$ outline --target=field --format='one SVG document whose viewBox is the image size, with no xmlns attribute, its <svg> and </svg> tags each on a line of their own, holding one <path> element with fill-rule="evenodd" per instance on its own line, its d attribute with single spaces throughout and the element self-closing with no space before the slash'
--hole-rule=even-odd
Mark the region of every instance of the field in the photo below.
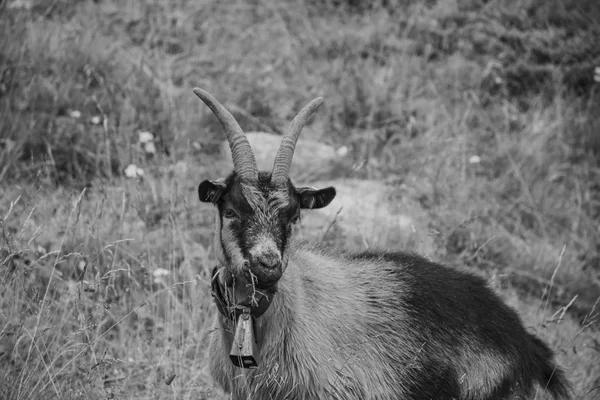
<svg viewBox="0 0 600 400">
<path fill-rule="evenodd" d="M 214 117 L 190 90 L 196 86 L 206 88 L 230 108 L 245 130 L 281 133 L 302 105 L 319 95 L 327 102 L 307 126 L 306 138 L 330 145 L 342 156 L 302 180 L 359 180 L 384 186 L 395 195 L 386 201 L 406 215 L 421 216 L 412 228 L 415 237 L 399 239 L 369 218 L 360 221 L 371 233 L 352 243 L 333 217 L 326 232 L 305 227 L 305 234 L 339 247 L 373 246 L 418 251 L 435 260 L 481 274 L 518 311 L 527 327 L 548 341 L 573 384 L 575 399 L 600 399 L 600 133 L 600 2 L 580 0 L 396 0 L 174 1 L 122 2 L 114 0 L 0 0 L 0 399 L 201 399 L 226 398 L 212 383 L 207 367 L 206 339 L 215 310 L 209 291 L 214 210 L 198 201 L 196 190 L 199 181 L 224 176 L 232 167 L 230 155 L 219 151 L 224 136 Z M 363 215 L 375 215 L 375 204 L 365 202 Z"/>
</svg>

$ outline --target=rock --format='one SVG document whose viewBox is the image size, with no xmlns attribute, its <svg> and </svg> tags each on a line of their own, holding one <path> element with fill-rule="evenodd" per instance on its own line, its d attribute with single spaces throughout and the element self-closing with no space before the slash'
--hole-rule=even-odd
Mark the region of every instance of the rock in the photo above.
<svg viewBox="0 0 600 400">
<path fill-rule="evenodd" d="M 299 233 L 302 238 L 312 242 L 330 241 L 349 249 L 363 249 L 369 246 L 381 247 L 399 250 L 415 251 L 425 255 L 434 253 L 433 238 L 427 235 L 426 228 L 428 219 L 419 202 L 411 198 L 404 188 L 373 181 L 350 179 L 317 180 L 321 177 L 335 175 L 336 162 L 344 155 L 338 155 L 334 147 L 314 140 L 309 136 L 300 138 L 294 154 L 290 175 L 297 186 L 312 186 L 319 188 L 330 186 L 336 186 L 337 194 L 333 202 L 323 209 L 304 212 Z M 281 141 L 281 136 L 262 132 L 251 132 L 246 134 L 253 149 L 259 170 L 271 171 L 274 158 Z M 230 157 L 229 145 L 225 140 L 221 146 L 222 153 Z"/>
<path fill-rule="evenodd" d="M 319 188 L 330 186 L 336 187 L 337 195 L 330 205 L 320 210 L 304 211 L 299 235 L 312 242 L 333 241 L 345 248 L 358 250 L 373 247 L 387 248 L 395 250 L 413 251 L 426 255 L 434 253 L 434 242 L 432 237 L 427 234 L 427 215 L 418 202 L 405 194 L 402 187 L 385 185 L 381 182 L 350 179 L 315 182 L 310 185 Z"/>
<path fill-rule="evenodd" d="M 309 138 L 305 136 L 301 136 L 295 150 L 290 175 L 296 179 L 304 177 L 319 175 L 330 168 L 331 161 L 339 158 L 334 147 Z M 246 134 L 254 153 L 259 170 L 272 171 L 273 163 L 276 154 L 279 148 L 282 136 L 263 132 L 248 132 Z M 230 158 L 230 151 L 228 142 L 224 140 L 221 146 L 221 153 Z"/>
</svg>

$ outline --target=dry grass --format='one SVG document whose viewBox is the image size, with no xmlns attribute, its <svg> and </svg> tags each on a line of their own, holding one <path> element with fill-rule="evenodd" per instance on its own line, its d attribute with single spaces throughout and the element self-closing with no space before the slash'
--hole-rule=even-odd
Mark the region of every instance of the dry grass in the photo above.
<svg viewBox="0 0 600 400">
<path fill-rule="evenodd" d="M 0 397 L 10 399 L 83 398 L 215 398 L 206 367 L 205 338 L 212 309 L 206 276 L 211 268 L 212 209 L 198 204 L 194 188 L 200 179 L 222 175 L 231 167 L 214 152 L 222 137 L 217 123 L 191 93 L 192 86 L 203 86 L 228 104 L 245 129 L 280 130 L 307 99 L 323 94 L 327 102 L 312 125 L 322 141 L 351 149 L 338 174 L 402 184 L 430 217 L 428 229 L 438 247 L 433 257 L 483 273 L 520 312 L 526 324 L 549 341 L 573 380 L 578 398 L 595 399 L 600 381 L 597 306 L 600 283 L 600 200 L 600 145 L 597 134 L 599 96 L 593 69 L 599 65 L 597 9 L 587 3 L 525 0 L 421 2 L 409 1 L 372 1 L 368 7 L 352 1 L 221 2 L 201 1 L 122 3 L 113 1 L 0 2 L 0 230 Z M 158 151 L 147 154 L 138 143 L 138 131 L 152 131 Z M 144 178 L 135 180 L 122 175 L 129 163 L 144 169 Z M 378 246 L 398 246 L 394 239 L 382 234 Z"/>
</svg>

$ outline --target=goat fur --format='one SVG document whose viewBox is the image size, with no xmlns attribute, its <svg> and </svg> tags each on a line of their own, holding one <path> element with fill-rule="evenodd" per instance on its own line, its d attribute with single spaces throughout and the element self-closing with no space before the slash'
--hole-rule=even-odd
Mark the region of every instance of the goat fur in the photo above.
<svg viewBox="0 0 600 400">
<path fill-rule="evenodd" d="M 229 360 L 234 330 L 230 321 L 218 313 L 210 340 L 210 366 L 214 379 L 236 399 L 282 399 L 398 400 L 460 399 L 464 400 L 527 399 L 533 394 L 535 382 L 546 389 L 556 398 L 569 398 L 569 385 L 562 371 L 553 363 L 553 353 L 542 341 L 525 330 L 518 316 L 479 277 L 434 263 L 417 255 L 372 251 L 349 254 L 338 254 L 316 249 L 290 248 L 288 267 L 278 284 L 278 291 L 268 311 L 256 321 L 256 333 L 262 361 L 256 370 L 237 369 Z"/>
<path fill-rule="evenodd" d="M 197 87 L 193 92 L 206 103 L 222 124 L 232 151 L 236 171 L 223 181 L 203 181 L 198 188 L 199 200 L 217 205 L 215 248 L 218 261 L 226 272 L 215 276 L 219 284 L 244 298 L 255 289 L 269 291 L 274 297 L 269 309 L 255 321 L 255 334 L 261 358 L 257 370 L 237 369 L 229 359 L 234 333 L 233 321 L 218 313 L 210 340 L 210 366 L 213 377 L 235 399 L 285 400 L 331 399 L 342 400 L 501 400 L 530 398 L 537 383 L 557 398 L 568 398 L 570 389 L 563 372 L 554 364 L 552 351 L 539 339 L 525 330 L 518 316 L 479 277 L 439 265 L 416 255 L 371 250 L 357 253 L 336 253 L 296 246 L 289 238 L 300 210 L 325 207 L 335 196 L 335 189 L 294 188 L 288 176 L 295 145 L 303 125 L 324 100 L 318 97 L 305 106 L 293 120 L 276 155 L 272 173 L 258 171 L 249 143 L 236 120 L 211 94 Z"/>
</svg>

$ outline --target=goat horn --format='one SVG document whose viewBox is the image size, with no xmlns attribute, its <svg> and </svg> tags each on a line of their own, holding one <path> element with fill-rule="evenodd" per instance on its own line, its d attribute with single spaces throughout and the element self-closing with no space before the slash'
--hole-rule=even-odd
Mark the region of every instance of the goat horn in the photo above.
<svg viewBox="0 0 600 400">
<path fill-rule="evenodd" d="M 246 136 L 236 120 L 226 108 L 208 92 L 200 88 L 194 88 L 193 92 L 208 106 L 218 119 L 222 126 L 230 146 L 235 170 L 241 178 L 256 181 L 258 178 L 258 170 L 254 155 L 249 142 Z"/>
<path fill-rule="evenodd" d="M 314 99 L 303 108 L 292 121 L 288 131 L 283 138 L 275 158 L 271 181 L 275 184 L 281 184 L 286 182 L 288 177 L 296 144 L 303 127 L 310 116 L 320 107 L 324 100 L 321 96 Z"/>
</svg>

